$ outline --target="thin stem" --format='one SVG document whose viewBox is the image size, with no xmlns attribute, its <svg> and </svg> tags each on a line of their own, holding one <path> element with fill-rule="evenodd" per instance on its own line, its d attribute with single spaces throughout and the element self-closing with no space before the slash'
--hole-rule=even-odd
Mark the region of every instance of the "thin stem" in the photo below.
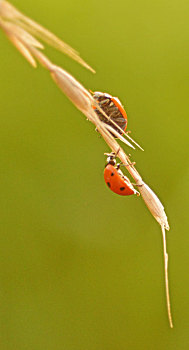
<svg viewBox="0 0 189 350">
<path fill-rule="evenodd" d="M 166 296 L 167 308 L 168 316 L 170 327 L 173 328 L 173 324 L 171 312 L 171 308 L 170 297 L 169 288 L 168 271 L 168 255 L 166 245 L 166 237 L 165 228 L 163 224 L 161 227 L 162 231 L 163 241 L 164 259 L 165 278 L 165 280 Z"/>
<path fill-rule="evenodd" d="M 47 30 L 32 20 L 20 13 L 7 1 L 0 0 L 0 26 L 5 32 L 8 37 L 26 59 L 35 67 L 36 65 L 35 58 L 49 71 L 53 79 L 63 92 L 72 102 L 96 127 L 101 134 L 107 144 L 111 149 L 120 159 L 130 173 L 139 189 L 145 203 L 152 214 L 161 227 L 163 238 L 164 257 L 165 277 L 166 296 L 168 316 L 170 327 L 173 327 L 170 302 L 168 278 L 168 255 L 166 249 L 166 240 L 165 229 L 169 231 L 169 226 L 166 214 L 163 206 L 157 196 L 143 180 L 141 176 L 131 162 L 129 157 L 119 145 L 114 137 L 118 138 L 130 147 L 135 148 L 120 134 L 128 136 L 112 119 L 111 122 L 116 128 L 101 121 L 93 108 L 95 106 L 109 121 L 109 116 L 103 111 L 86 88 L 70 74 L 60 67 L 52 63 L 39 49 L 44 47 L 31 35 L 34 34 L 47 43 L 56 48 L 69 55 L 69 56 L 93 71 L 78 55 L 76 51 L 60 40 Z M 121 132 L 121 134 L 117 131 L 118 128 Z"/>
</svg>

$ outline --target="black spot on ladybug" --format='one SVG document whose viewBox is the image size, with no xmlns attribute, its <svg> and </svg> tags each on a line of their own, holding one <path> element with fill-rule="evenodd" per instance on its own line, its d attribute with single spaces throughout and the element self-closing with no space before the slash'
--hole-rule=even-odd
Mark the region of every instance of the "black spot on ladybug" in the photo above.
<svg viewBox="0 0 189 350">
<path fill-rule="evenodd" d="M 120 187 L 120 191 L 126 190 L 125 189 L 125 187 Z"/>
<path fill-rule="evenodd" d="M 108 181 L 107 184 L 110 189 L 111 187 L 111 185 Z"/>
<path fill-rule="evenodd" d="M 111 176 L 114 176 L 114 172 L 113 173 L 112 171 Z"/>
</svg>

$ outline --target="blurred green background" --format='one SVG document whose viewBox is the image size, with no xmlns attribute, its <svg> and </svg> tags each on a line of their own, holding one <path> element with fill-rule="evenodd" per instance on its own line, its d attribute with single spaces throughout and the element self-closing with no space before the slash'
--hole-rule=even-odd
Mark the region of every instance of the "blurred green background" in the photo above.
<svg viewBox="0 0 189 350">
<path fill-rule="evenodd" d="M 66 69 L 89 89 L 107 92 L 120 98 L 126 109 L 129 118 L 128 129 L 132 131 L 132 136 L 144 147 L 145 152 L 129 150 L 144 179 L 156 192 L 164 204 L 171 228 L 167 235 L 169 258 L 169 270 L 172 306 L 175 329 L 169 330 L 165 299 L 162 242 L 160 228 L 145 206 L 141 198 L 134 197 L 122 198 L 108 190 L 104 183 L 103 174 L 105 159 L 103 153 L 109 151 L 108 147 L 95 131 L 94 127 L 70 102 L 60 91 L 43 68 L 33 69 L 0 32 L 0 116 L 0 137 L 1 235 L 0 250 L 1 350 L 60 350 L 112 350 L 139 349 L 184 350 L 189 348 L 189 241 L 187 216 L 189 207 L 188 190 L 189 161 L 186 152 L 188 145 L 188 56 L 188 1 L 178 0 L 152 2 L 148 0 L 131 2 L 126 0 L 110 1 L 35 1 L 29 2 L 14 0 L 13 5 L 51 30 L 80 52 L 82 57 L 98 72 L 94 75 L 55 50 L 47 48 L 46 52 L 53 61 Z"/>
</svg>

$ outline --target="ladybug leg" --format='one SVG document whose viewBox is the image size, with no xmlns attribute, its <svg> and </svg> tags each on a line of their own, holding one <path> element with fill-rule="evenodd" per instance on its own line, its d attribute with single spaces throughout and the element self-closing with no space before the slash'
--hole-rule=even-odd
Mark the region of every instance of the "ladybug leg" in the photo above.
<svg viewBox="0 0 189 350">
<path fill-rule="evenodd" d="M 126 166 L 131 166 L 134 165 L 132 166 L 136 165 L 136 162 L 131 162 L 127 164 L 123 164 Z"/>
<path fill-rule="evenodd" d="M 116 168 L 118 170 L 119 170 L 121 165 L 123 165 L 123 163 L 121 162 L 119 163 L 117 163 Z"/>
<path fill-rule="evenodd" d="M 108 153 L 104 153 L 104 155 L 107 155 L 109 157 L 116 158 L 120 150 L 120 148 L 119 146 L 117 150 L 115 154 L 115 152 Z"/>
<path fill-rule="evenodd" d="M 99 132 L 97 128 L 96 127 L 95 130 L 98 134 Z M 101 138 L 101 134 L 97 135 Z"/>
<path fill-rule="evenodd" d="M 114 152 L 110 152 L 112 153 L 105 153 L 103 154 L 109 157 L 115 158 L 116 157 Z"/>
<path fill-rule="evenodd" d="M 140 184 L 131 183 L 132 185 L 138 187 L 142 187 L 144 185 L 142 184 L 138 185 Z"/>
<path fill-rule="evenodd" d="M 131 166 L 136 164 L 136 162 L 131 162 L 127 164 L 125 164 L 121 162 L 119 163 L 118 163 L 116 168 L 119 169 L 120 169 L 120 166 L 125 166 L 126 167 Z"/>
</svg>

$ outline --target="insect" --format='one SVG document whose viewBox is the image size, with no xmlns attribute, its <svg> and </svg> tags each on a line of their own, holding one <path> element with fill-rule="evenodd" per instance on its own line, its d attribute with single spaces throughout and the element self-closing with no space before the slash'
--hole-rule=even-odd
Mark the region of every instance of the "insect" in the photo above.
<svg viewBox="0 0 189 350">
<path fill-rule="evenodd" d="M 140 195 L 138 191 L 136 190 L 135 189 L 129 179 L 124 175 L 120 169 L 120 167 L 121 163 L 116 163 L 115 156 L 116 158 L 115 153 L 110 153 L 107 159 L 107 164 L 105 165 L 104 174 L 104 178 L 107 185 L 114 193 L 125 196 L 135 194 L 139 196 Z"/>
<path fill-rule="evenodd" d="M 117 97 L 114 97 L 107 93 L 98 92 L 94 92 L 90 91 L 93 95 L 93 97 L 98 103 L 100 107 L 105 113 L 109 118 L 108 120 L 95 106 L 93 107 L 95 111 L 99 117 L 101 119 L 100 120 L 114 128 L 118 133 L 122 135 L 125 131 L 127 127 L 127 115 L 125 110 L 120 101 Z M 120 128 L 116 128 L 115 124 L 112 123 L 112 121 L 117 124 Z"/>
<path fill-rule="evenodd" d="M 127 115 L 125 110 L 120 101 L 117 97 L 114 97 L 107 93 L 98 92 L 98 91 L 94 92 L 90 90 L 89 90 L 91 94 L 92 94 L 94 99 L 105 114 L 105 115 L 99 110 L 97 106 L 93 105 L 93 108 L 101 121 L 109 125 L 116 131 L 121 135 L 125 136 L 140 149 L 144 151 L 142 147 L 127 134 L 130 132 L 126 132 L 127 124 Z M 126 142 L 124 142 L 128 145 L 133 148 L 135 148 L 130 143 Z M 118 138 L 111 132 L 110 132 L 113 137 Z"/>
</svg>

